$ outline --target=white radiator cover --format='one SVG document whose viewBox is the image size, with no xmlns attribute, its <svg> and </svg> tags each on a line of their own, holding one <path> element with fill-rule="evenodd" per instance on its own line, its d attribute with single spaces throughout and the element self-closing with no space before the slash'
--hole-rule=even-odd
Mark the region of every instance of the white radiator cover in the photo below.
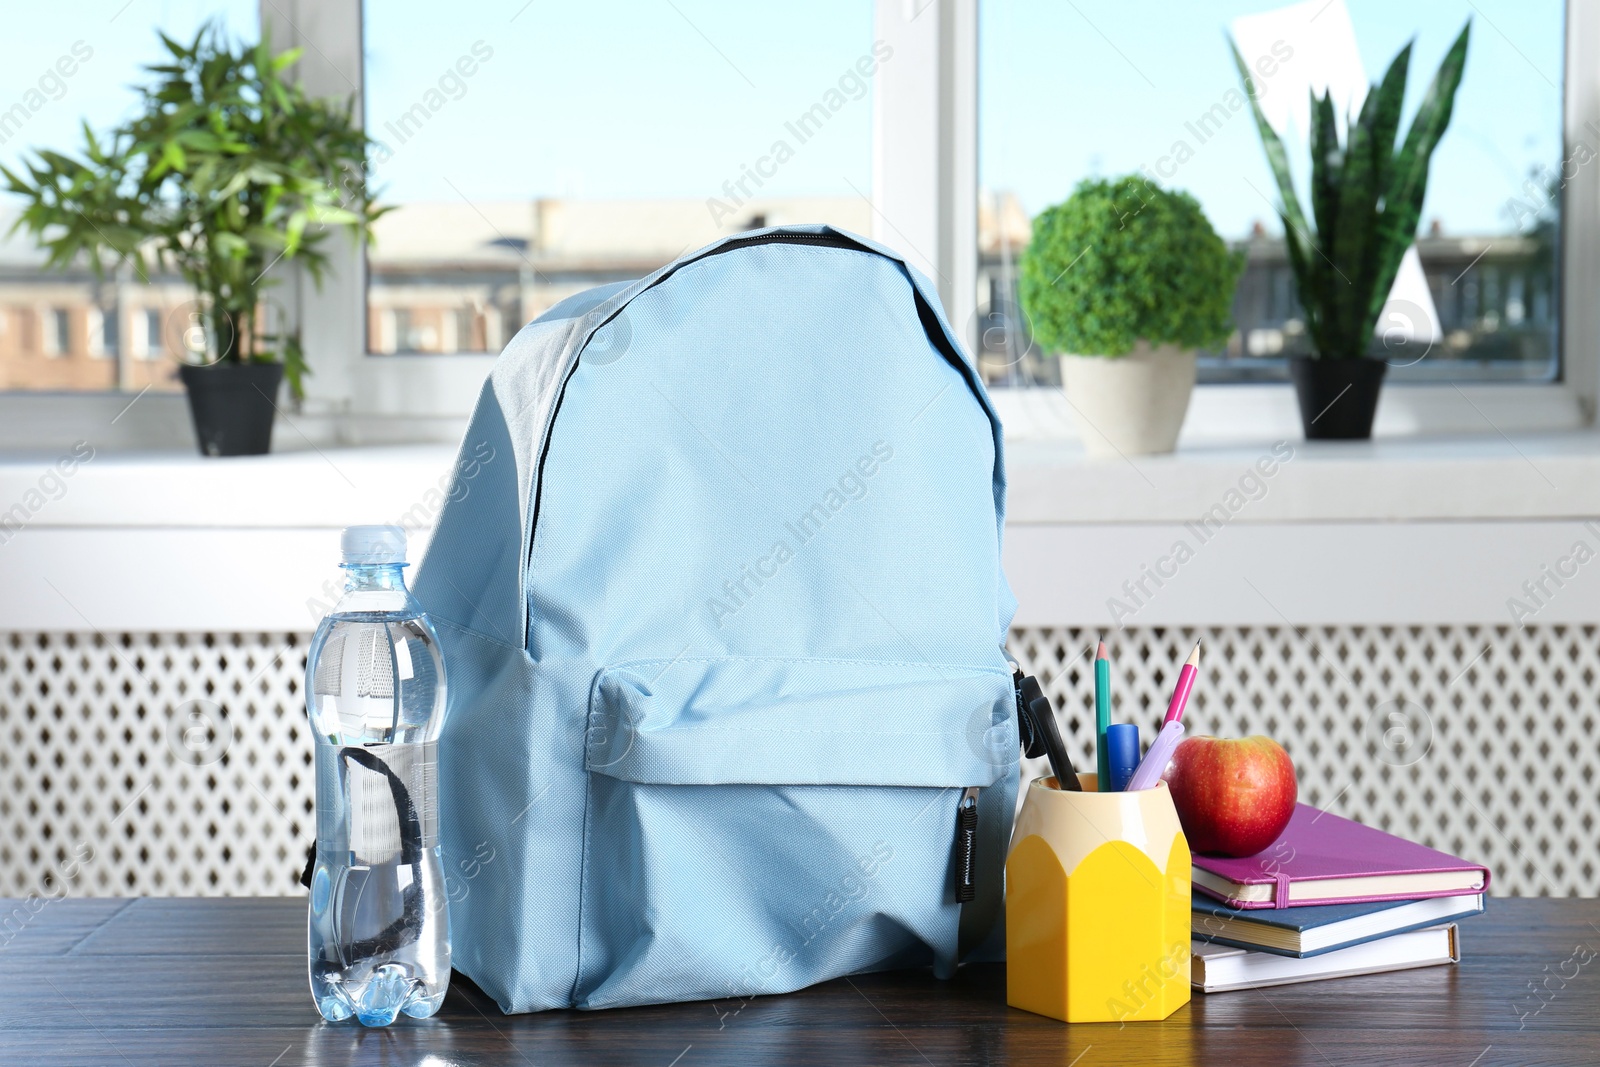
<svg viewBox="0 0 1600 1067">
<path fill-rule="evenodd" d="M 1174 667 L 1201 638 L 1204 668 L 1188 716 L 1191 731 L 1233 736 L 1262 732 L 1281 741 L 1296 761 L 1302 800 L 1489 865 L 1498 895 L 1600 895 L 1600 750 L 1594 693 L 1600 685 L 1600 626 L 1462 626 L 1249 626 L 1128 628 L 1110 635 L 1118 719 L 1140 723 L 1147 741 L 1166 704 Z M 0 895 L 292 895 L 314 830 L 311 743 L 301 691 L 308 637 L 303 633 L 175 633 L 13 632 L 0 635 Z M 1027 626 L 1013 632 L 1010 649 L 1067 713 L 1074 759 L 1092 766 L 1092 630 Z"/>
</svg>

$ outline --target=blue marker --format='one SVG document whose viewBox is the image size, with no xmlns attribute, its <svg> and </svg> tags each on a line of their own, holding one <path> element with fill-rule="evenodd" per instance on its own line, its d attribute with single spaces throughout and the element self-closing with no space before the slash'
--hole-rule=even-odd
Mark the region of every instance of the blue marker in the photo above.
<svg viewBox="0 0 1600 1067">
<path fill-rule="evenodd" d="M 1107 758 L 1111 791 L 1125 791 L 1140 761 L 1140 744 L 1138 727 L 1134 724 L 1116 723 L 1109 726 L 1106 732 Z"/>
</svg>

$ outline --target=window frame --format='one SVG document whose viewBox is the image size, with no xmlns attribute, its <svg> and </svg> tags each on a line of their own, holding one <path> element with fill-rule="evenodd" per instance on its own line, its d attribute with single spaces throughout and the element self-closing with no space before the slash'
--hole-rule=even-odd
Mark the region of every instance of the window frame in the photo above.
<svg viewBox="0 0 1600 1067">
<path fill-rule="evenodd" d="M 874 0 L 874 33 L 895 47 L 896 62 L 884 65 L 873 86 L 873 238 L 900 251 L 936 283 L 952 324 L 971 347 L 977 338 L 977 0 Z M 278 291 L 280 326 L 299 327 L 312 372 L 303 404 L 283 407 L 277 442 L 288 447 L 457 441 L 495 354 L 368 354 L 365 249 L 337 238 L 329 245 L 332 259 L 320 290 L 297 268 L 288 269 Z M 1581 166 L 1562 191 L 1561 238 L 1560 381 L 1500 384 L 1390 383 L 1384 402 L 1407 412 L 1403 423 L 1418 435 L 1464 432 L 1473 424 L 1489 435 L 1592 427 L 1600 393 L 1600 302 L 1584 291 L 1583 280 L 1600 277 L 1600 166 Z M 113 448 L 172 448 L 188 434 L 188 415 L 182 394 L 0 392 L 0 450 L 42 452 L 80 439 Z M 279 47 L 304 47 L 298 77 L 309 92 L 352 98 L 362 114 L 362 0 L 261 0 L 261 21 Z M 1600 2 L 1567 0 L 1564 141 L 1568 159 L 1579 145 L 1600 153 L 1600 77 L 1586 73 L 1600 68 Z M 1264 433 L 1292 418 L 1294 400 L 1287 384 L 1203 384 L 1189 418 L 1194 436 L 1213 439 L 1245 417 Z M 131 349 L 133 323 L 119 343 Z"/>
</svg>

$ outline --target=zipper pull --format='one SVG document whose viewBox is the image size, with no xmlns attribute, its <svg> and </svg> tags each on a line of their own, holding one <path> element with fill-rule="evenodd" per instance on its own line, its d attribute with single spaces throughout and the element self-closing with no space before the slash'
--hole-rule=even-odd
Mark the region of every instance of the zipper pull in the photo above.
<svg viewBox="0 0 1600 1067">
<path fill-rule="evenodd" d="M 972 902 L 976 895 L 975 865 L 978 819 L 976 804 L 981 787 L 973 786 L 966 789 L 958 806 L 956 841 L 956 875 L 955 898 L 958 903 Z"/>
</svg>

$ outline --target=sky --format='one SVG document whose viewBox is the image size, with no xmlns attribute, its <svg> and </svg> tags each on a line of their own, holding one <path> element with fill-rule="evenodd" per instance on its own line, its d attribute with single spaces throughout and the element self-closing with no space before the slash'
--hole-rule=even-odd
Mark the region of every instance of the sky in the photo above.
<svg viewBox="0 0 1600 1067">
<path fill-rule="evenodd" d="M 803 6 L 712 0 L 631 0 L 604 5 L 536 0 L 369 0 L 365 14 L 369 128 L 392 153 L 375 168 L 386 200 L 515 199 L 539 196 L 709 198 L 783 141 L 792 149 L 761 190 L 772 195 L 854 196 L 871 191 L 872 84 L 886 58 L 874 57 L 870 0 L 812 0 Z M 980 185 L 1016 194 L 1030 214 L 1064 198 L 1082 177 L 1128 172 L 1166 155 L 1190 122 L 1238 84 L 1222 33 L 1229 20 L 1276 4 L 1198 0 L 984 0 L 980 9 Z M 1374 78 L 1413 34 L 1412 105 L 1467 15 L 1474 15 L 1473 42 L 1451 130 L 1436 155 L 1424 219 L 1439 218 L 1448 233 L 1493 233 L 1511 228 L 1506 199 L 1518 195 L 1531 167 L 1559 162 L 1562 4 L 1555 0 L 1348 0 L 1367 74 Z M 103 128 L 128 113 L 138 64 L 157 56 L 156 26 L 186 36 L 207 14 L 220 14 L 234 31 L 252 35 L 258 0 L 85 0 L 69 5 L 33 4 L 11 11 L 0 45 L 0 113 L 24 98 L 74 46 L 93 52 L 69 77 L 48 81 L 45 102 L 0 148 L 0 161 L 12 165 L 24 145 L 75 146 L 81 119 Z M 1261 194 L 1272 182 L 1247 114 L 1240 114 L 1209 140 L 1166 183 L 1195 193 L 1221 233 L 1236 237 L 1272 214 Z M 823 127 L 802 142 L 787 125 L 834 92 L 843 102 Z M 421 102 L 432 112 L 425 126 L 393 132 L 388 127 Z"/>
<path fill-rule="evenodd" d="M 1235 116 L 1202 145 L 1184 127 L 1240 84 L 1223 32 L 1234 17 L 1273 9 L 1280 4 L 1200 0 L 1124 3 L 1113 0 L 989 0 L 980 7 L 980 184 L 1014 191 L 1031 214 L 1059 201 L 1085 176 L 1119 174 L 1154 164 L 1179 138 L 1190 142 L 1195 154 L 1164 184 L 1189 190 L 1199 199 L 1218 230 L 1229 237 L 1244 234 L 1254 220 L 1275 218 L 1260 192 L 1272 193 L 1272 178 L 1247 108 Z M 1451 126 L 1434 156 L 1423 220 L 1438 218 L 1448 233 L 1505 232 L 1512 223 L 1505 210 L 1507 197 L 1518 195 L 1532 165 L 1555 167 L 1561 159 L 1562 3 L 1547 0 L 1346 0 L 1369 81 L 1377 79 L 1408 40 L 1414 38 L 1404 125 L 1469 14 L 1474 26 Z M 1305 155 L 1291 148 L 1291 163 L 1303 181 Z"/>
<path fill-rule="evenodd" d="M 646 0 L 600 5 L 517 0 L 517 4 L 400 4 L 368 0 L 366 24 L 369 129 L 379 137 L 478 41 L 494 53 L 413 141 L 396 145 L 392 165 L 377 168 L 396 198 L 454 198 L 453 185 L 469 196 L 493 199 L 539 195 L 595 197 L 709 197 L 784 140 L 795 150 L 763 189 L 782 195 L 853 195 L 871 190 L 871 76 L 862 77 L 855 64 L 872 58 L 872 5 L 866 0 L 808 0 L 804 6 L 706 0 Z M 805 144 L 784 128 L 840 86 L 844 103 Z"/>
<path fill-rule="evenodd" d="M 86 119 L 97 129 L 108 127 L 127 116 L 138 100 L 130 86 L 145 79 L 138 66 L 160 59 L 164 53 L 156 32 L 159 27 L 180 41 L 190 39 L 204 18 L 216 16 L 237 33 L 257 37 L 257 0 L 69 0 L 63 3 L 18 2 L 7 5 L 5 30 L 0 35 L 0 113 L 27 99 L 30 91 L 38 91 L 43 102 L 18 129 L 0 131 L 0 161 L 12 167 L 26 147 L 76 148 L 83 142 L 79 126 Z M 55 64 L 66 58 L 72 73 L 64 78 Z"/>
</svg>

